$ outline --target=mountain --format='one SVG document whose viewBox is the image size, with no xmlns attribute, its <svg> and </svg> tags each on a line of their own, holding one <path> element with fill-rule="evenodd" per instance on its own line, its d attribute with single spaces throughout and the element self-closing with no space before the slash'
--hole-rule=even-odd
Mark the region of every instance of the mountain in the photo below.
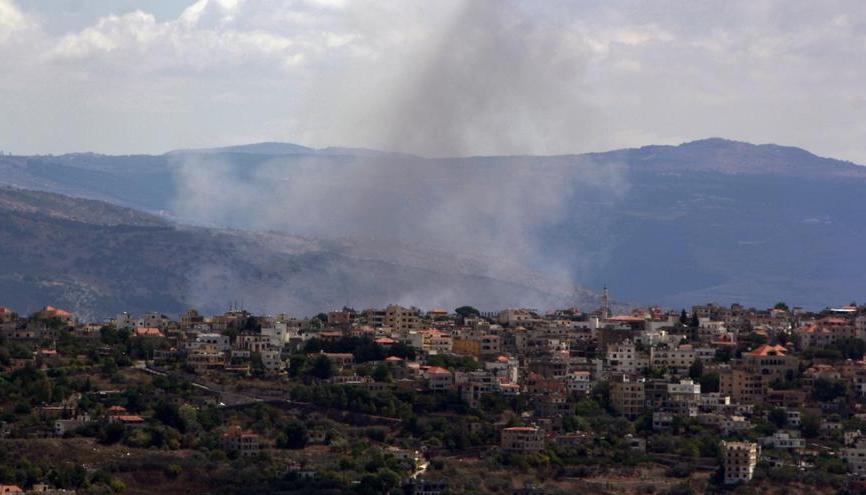
<svg viewBox="0 0 866 495">
<path fill-rule="evenodd" d="M 276 142 L 263 142 L 259 143 L 213 148 L 177 150 L 166 153 L 170 155 L 203 153 L 206 154 L 229 153 L 241 153 L 263 155 L 309 154 L 315 152 L 314 149 L 295 144 Z"/>
<path fill-rule="evenodd" d="M 74 198 L 54 194 L 0 187 L 0 303 L 22 312 L 30 312 L 47 303 L 68 309 L 88 318 L 101 318 L 122 311 L 142 312 L 154 310 L 176 314 L 192 306 L 208 312 L 224 311 L 230 303 L 243 303 L 251 310 L 265 312 L 285 311 L 306 315 L 351 303 L 363 307 L 394 302 L 412 303 L 422 301 L 451 308 L 464 302 L 492 309 L 503 301 L 517 305 L 566 304 L 578 297 L 577 302 L 597 304 L 597 298 L 589 292 L 547 291 L 532 286 L 533 277 L 525 276 L 526 282 L 504 280 L 478 273 L 471 260 L 433 253 L 383 260 L 371 249 L 354 242 L 317 241 L 294 236 L 184 226 L 147 214 L 97 201 Z"/>
<path fill-rule="evenodd" d="M 866 194 L 866 167 L 815 155 L 798 148 L 766 144 L 759 145 L 714 138 L 673 146 L 651 146 L 580 155 L 480 157 L 436 159 L 342 148 L 336 152 L 287 145 L 270 150 L 271 144 L 183 152 L 156 156 L 108 156 L 88 154 L 0 157 L 0 183 L 110 202 L 199 226 L 301 235 L 355 256 L 372 256 L 378 262 L 398 260 L 435 270 L 460 258 L 472 272 L 518 284 L 529 280 L 538 291 L 565 294 L 569 285 L 599 288 L 606 284 L 619 300 L 679 307 L 709 301 L 770 305 L 779 300 L 812 308 L 863 299 L 866 292 L 866 268 L 859 249 L 866 244 L 866 222 L 861 204 Z"/>
</svg>

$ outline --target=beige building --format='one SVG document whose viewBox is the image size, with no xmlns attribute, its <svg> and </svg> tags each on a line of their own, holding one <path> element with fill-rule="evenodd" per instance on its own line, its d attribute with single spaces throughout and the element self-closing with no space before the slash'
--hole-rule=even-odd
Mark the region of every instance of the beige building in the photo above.
<svg viewBox="0 0 866 495">
<path fill-rule="evenodd" d="M 238 426 L 230 426 L 222 436 L 221 443 L 223 450 L 230 452 L 236 452 L 242 457 L 250 457 L 258 454 L 261 446 L 260 438 L 258 434 L 247 430 L 244 430 Z"/>
<path fill-rule="evenodd" d="M 632 379 L 625 375 L 616 375 L 610 382 L 610 393 L 611 405 L 617 413 L 632 419 L 643 414 L 645 407 L 645 383 L 644 379 Z"/>
<path fill-rule="evenodd" d="M 731 484 L 748 481 L 752 479 L 759 455 L 760 449 L 756 443 L 750 442 L 722 441 L 722 450 L 724 474 L 724 484 Z"/>
<path fill-rule="evenodd" d="M 510 427 L 502 430 L 501 435 L 501 448 L 506 451 L 513 452 L 535 452 L 543 449 L 544 445 L 544 431 L 537 427 Z"/>
<path fill-rule="evenodd" d="M 389 305 L 384 311 L 378 310 L 368 310 L 365 314 L 367 320 L 367 324 L 376 327 L 390 327 L 393 331 L 405 336 L 410 331 L 419 330 L 422 326 L 421 314 L 419 308 L 406 308 L 399 305 Z"/>
</svg>

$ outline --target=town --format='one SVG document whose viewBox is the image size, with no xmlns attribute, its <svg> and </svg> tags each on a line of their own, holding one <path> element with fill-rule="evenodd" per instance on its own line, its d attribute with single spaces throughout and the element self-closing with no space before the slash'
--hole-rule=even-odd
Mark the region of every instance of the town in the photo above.
<svg viewBox="0 0 866 495">
<path fill-rule="evenodd" d="M 254 315 L 238 307 L 212 317 L 190 310 L 175 318 L 160 313 L 122 314 L 101 322 L 79 321 L 73 313 L 49 305 L 28 316 L 0 306 L 0 493 L 163 493 L 270 491 L 285 493 L 511 493 L 515 494 L 760 492 L 779 493 L 866 493 L 866 308 L 853 303 L 814 312 L 780 303 L 766 309 L 710 304 L 672 310 L 655 307 L 612 310 L 606 288 L 599 308 L 585 312 L 575 308 L 545 312 L 520 308 L 486 313 L 469 306 L 425 310 L 397 305 L 363 310 L 344 308 L 302 319 L 288 314 Z"/>
</svg>

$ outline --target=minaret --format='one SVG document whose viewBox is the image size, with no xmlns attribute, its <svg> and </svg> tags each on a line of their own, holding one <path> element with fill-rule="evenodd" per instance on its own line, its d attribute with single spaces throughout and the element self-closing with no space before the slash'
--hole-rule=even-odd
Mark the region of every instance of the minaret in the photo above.
<svg viewBox="0 0 866 495">
<path fill-rule="evenodd" d="M 610 315 L 609 296 L 608 290 L 605 284 L 603 289 L 602 300 L 601 314 L 601 318 L 604 320 L 608 319 Z"/>
</svg>

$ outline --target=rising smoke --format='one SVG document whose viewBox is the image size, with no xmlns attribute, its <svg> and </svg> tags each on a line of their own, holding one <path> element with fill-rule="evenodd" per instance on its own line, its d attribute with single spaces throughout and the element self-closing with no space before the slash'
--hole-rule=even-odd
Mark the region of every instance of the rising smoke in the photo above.
<svg viewBox="0 0 866 495">
<path fill-rule="evenodd" d="M 337 153 L 277 157 L 254 165 L 235 163 L 230 157 L 207 155 L 182 156 L 176 166 L 179 195 L 174 206 L 180 217 L 202 223 L 260 230 L 276 230 L 319 238 L 362 240 L 356 249 L 370 256 L 406 258 L 406 252 L 450 252 L 473 260 L 467 264 L 478 275 L 509 279 L 539 274 L 550 293 L 569 294 L 580 264 L 572 257 L 565 261 L 551 256 L 544 232 L 556 224 L 591 222 L 575 204 L 588 193 L 620 198 L 625 188 L 619 168 L 593 165 L 577 158 L 536 159 L 524 155 L 505 158 L 442 158 L 476 154 L 525 155 L 547 151 L 567 133 L 578 149 L 584 135 L 591 133 L 592 111 L 580 94 L 584 54 L 580 40 L 527 17 L 519 8 L 502 2 L 471 0 L 461 4 L 448 23 L 406 54 L 394 76 L 383 82 L 375 94 L 359 95 L 353 88 L 370 86 L 357 82 L 367 77 L 354 66 L 316 79 L 317 105 L 334 105 L 335 136 L 353 134 L 353 142 L 363 141 L 381 149 L 432 157 L 424 158 L 404 154 L 360 153 L 349 156 Z M 420 279 L 416 288 L 403 292 L 398 302 L 428 306 L 470 303 L 459 287 L 429 287 Z M 511 295 L 501 305 L 544 305 L 544 300 L 517 300 Z M 209 277 L 214 277 L 214 266 L 208 266 Z M 371 253 L 370 245 L 379 246 L 378 253 Z"/>
</svg>

